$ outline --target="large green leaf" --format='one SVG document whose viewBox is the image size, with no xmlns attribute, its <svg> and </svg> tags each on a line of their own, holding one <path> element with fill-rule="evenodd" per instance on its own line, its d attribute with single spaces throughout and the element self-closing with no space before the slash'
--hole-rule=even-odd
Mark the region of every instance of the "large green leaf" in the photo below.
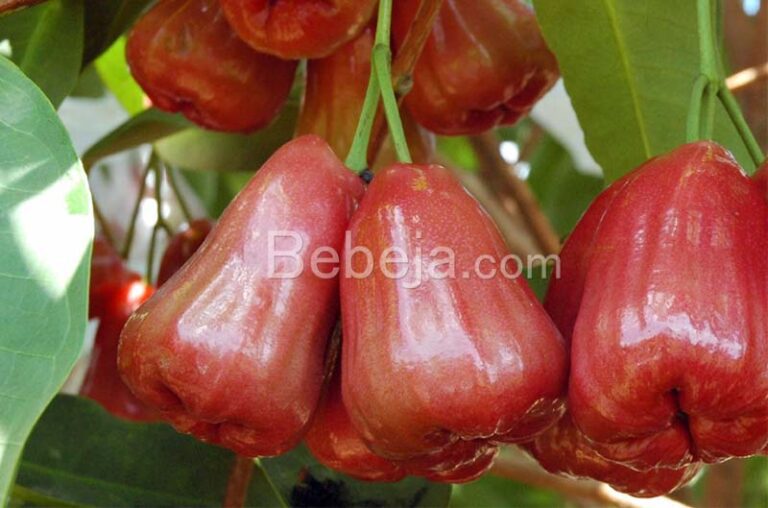
<svg viewBox="0 0 768 508">
<path fill-rule="evenodd" d="M 275 150 L 292 138 L 298 113 L 298 101 L 290 100 L 285 105 L 277 118 L 267 127 L 249 135 L 216 132 L 197 128 L 188 130 L 166 138 L 156 143 L 156 149 L 159 156 L 169 164 L 191 170 L 212 171 L 255 171 L 273 154 Z"/>
<path fill-rule="evenodd" d="M 84 17 L 83 0 L 49 0 L 43 4 L 16 12 L 7 16 L 0 17 L 0 41 L 7 39 L 11 46 L 11 58 L 46 94 L 56 108 L 72 90 L 76 84 L 80 72 L 83 49 L 83 21 Z"/>
<path fill-rule="evenodd" d="M 179 434 L 165 424 L 132 424 L 112 417 L 92 401 L 69 396 L 58 396 L 44 414 L 29 440 L 19 467 L 18 485 L 28 492 L 79 505 L 125 507 L 136 506 L 221 506 L 234 455 L 223 449 L 203 444 L 191 437 Z M 273 506 L 279 503 L 274 492 L 262 475 L 257 474 L 252 481 L 249 506 Z"/>
<path fill-rule="evenodd" d="M 17 497 L 23 500 L 38 497 L 70 504 L 100 506 L 221 506 L 234 456 L 222 448 L 205 445 L 190 437 L 179 434 L 165 424 L 143 424 L 127 423 L 112 417 L 92 401 L 69 396 L 58 396 L 46 411 L 30 438 L 19 468 Z M 256 470 L 249 489 L 247 505 L 273 507 L 292 499 L 293 507 L 314 496 L 326 495 L 330 485 L 339 495 L 336 506 L 443 506 L 447 504 L 450 488 L 412 479 L 394 484 L 370 484 L 359 482 L 332 472 L 319 465 L 301 448 L 276 459 L 264 459 Z"/>
<path fill-rule="evenodd" d="M 16 462 L 30 430 L 48 403 L 63 383 L 79 353 L 85 330 L 87 315 L 87 285 L 93 224 L 90 196 L 84 173 L 65 130 L 44 94 L 8 60 L 0 57 L 0 203 L 0 340 L 0 505 L 4 502 L 13 479 Z"/>
<path fill-rule="evenodd" d="M 693 84 L 699 74 L 699 60 L 696 0 L 535 0 L 534 5 L 547 42 L 557 56 L 566 87 L 585 133 L 586 142 L 592 154 L 601 165 L 609 183 L 651 157 L 667 151 L 685 142 L 686 119 Z M 735 153 L 740 162 L 750 171 L 754 166 L 722 107 L 718 105 L 715 138 Z"/>
</svg>

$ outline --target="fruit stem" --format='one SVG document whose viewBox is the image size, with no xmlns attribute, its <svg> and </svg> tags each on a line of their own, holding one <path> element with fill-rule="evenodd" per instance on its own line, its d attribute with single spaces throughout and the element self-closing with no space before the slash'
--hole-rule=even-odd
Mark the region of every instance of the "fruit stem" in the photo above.
<svg viewBox="0 0 768 508">
<path fill-rule="evenodd" d="M 135 234 L 136 224 L 142 199 L 146 190 L 147 180 L 149 174 L 157 162 L 157 156 L 153 150 L 142 174 L 139 190 L 135 201 L 121 254 L 123 259 L 127 259 L 130 253 Z"/>
<path fill-rule="evenodd" d="M 697 12 L 699 35 L 699 44 L 701 73 L 707 77 L 711 83 L 718 80 L 719 76 L 717 59 L 715 47 L 715 35 L 712 17 L 712 0 L 697 0 Z"/>
<path fill-rule="evenodd" d="M 380 98 L 382 98 L 389 127 L 398 158 L 402 162 L 412 162 L 399 113 L 399 108 L 392 84 L 391 71 L 391 52 L 390 45 L 392 0 L 382 0 L 379 5 L 375 41 L 371 58 L 371 72 L 363 106 L 351 148 L 346 159 L 346 165 L 352 170 L 359 174 L 368 168 L 368 148 Z"/>
<path fill-rule="evenodd" d="M 707 88 L 709 85 L 709 79 L 704 74 L 700 74 L 693 86 L 688 114 L 686 132 L 686 141 L 690 143 L 700 139 L 701 133 L 701 119 L 702 101 Z"/>
<path fill-rule="evenodd" d="M 420 4 L 415 17 L 393 60 L 392 67 L 392 82 L 400 104 L 405 96 L 409 92 L 412 85 L 412 76 L 414 68 L 431 33 L 433 25 L 443 3 L 443 0 L 421 0 Z M 369 158 L 375 162 L 386 137 L 387 130 L 383 110 L 379 109 L 374 120 L 372 137 L 369 146 Z"/>
<path fill-rule="evenodd" d="M 155 177 L 155 190 L 154 194 L 156 206 L 156 212 L 157 218 L 152 230 L 147 259 L 147 265 L 146 276 L 147 280 L 152 281 L 153 277 L 154 259 L 156 248 L 157 233 L 162 229 L 169 237 L 172 233 L 171 228 L 165 220 L 163 216 L 162 203 L 163 205 L 162 190 L 162 186 L 165 173 L 164 167 L 158 159 L 156 164 L 152 167 Z"/>
<path fill-rule="evenodd" d="M 730 118 L 737 130 L 750 154 L 750 155 L 756 166 L 760 166 L 765 161 L 765 157 L 759 144 L 744 117 L 741 109 L 736 99 L 731 91 L 725 85 L 718 90 L 718 96 Z"/>
<path fill-rule="evenodd" d="M 353 141 L 345 162 L 346 166 L 355 172 L 359 174 L 366 170 L 368 166 L 367 155 L 369 142 L 379 100 L 380 92 L 376 75 L 376 70 L 372 64 L 366 94 Z"/>
<path fill-rule="evenodd" d="M 686 138 L 689 143 L 698 139 L 711 139 L 713 135 L 717 99 L 719 99 L 756 166 L 760 165 L 765 160 L 761 148 L 744 117 L 739 104 L 725 83 L 724 74 L 717 53 L 717 34 L 713 20 L 719 17 L 718 0 L 697 0 L 697 14 L 699 37 L 700 65 L 700 74 L 693 87 L 687 123 Z"/>
<path fill-rule="evenodd" d="M 373 49 L 372 64 L 375 69 L 383 103 L 384 109 L 393 143 L 399 161 L 408 163 L 412 162 L 399 112 L 399 106 L 392 82 L 392 55 L 390 46 L 391 34 L 392 0 L 380 0 L 379 7 L 375 44 Z"/>
<path fill-rule="evenodd" d="M 236 455 L 229 477 L 223 507 L 226 508 L 243 508 L 246 504 L 247 497 L 249 488 L 253 474 L 254 462 L 252 458 Z"/>
<path fill-rule="evenodd" d="M 167 177 L 170 186 L 175 196 L 184 217 L 187 223 L 191 223 L 193 219 L 185 199 L 180 190 L 175 174 L 175 169 L 164 164 Z"/>
</svg>

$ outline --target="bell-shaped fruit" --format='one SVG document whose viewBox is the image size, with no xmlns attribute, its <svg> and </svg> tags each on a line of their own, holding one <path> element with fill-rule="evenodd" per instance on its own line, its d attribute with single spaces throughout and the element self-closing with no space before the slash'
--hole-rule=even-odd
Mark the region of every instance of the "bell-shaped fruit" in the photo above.
<svg viewBox="0 0 768 508">
<path fill-rule="evenodd" d="M 688 482 L 701 469 L 701 464 L 697 463 L 677 469 L 658 468 L 642 472 L 636 471 L 620 464 L 609 462 L 598 454 L 586 439 L 573 424 L 570 415 L 567 413 L 558 423 L 524 447 L 549 472 L 577 478 L 590 478 L 607 483 L 617 490 L 639 497 L 653 497 L 668 494 Z"/>
<path fill-rule="evenodd" d="M 685 145 L 648 162 L 615 183 L 601 195 L 579 223 L 561 253 L 562 278 L 553 280 L 545 305 L 566 336 L 572 334 L 569 404 L 573 420 L 602 456 L 641 471 L 658 467 L 679 468 L 696 461 L 712 462 L 756 453 L 768 443 L 768 284 L 768 209 L 765 198 L 725 149 L 709 141 Z"/>
<path fill-rule="evenodd" d="M 445 481 L 470 480 L 492 464 L 497 442 L 528 441 L 554 423 L 562 413 L 568 365 L 566 347 L 558 331 L 519 274 L 494 223 L 445 168 L 435 165 L 393 165 L 376 175 L 363 202 L 350 223 L 351 241 L 346 250 L 341 290 L 344 333 L 342 360 L 343 400 L 356 428 L 373 451 L 389 459 L 419 464 Z"/>
<path fill-rule="evenodd" d="M 289 94 L 294 78 L 296 64 L 255 52 L 239 39 L 229 26 L 216 0 L 160 0 L 152 9 L 140 18 L 129 34 L 126 50 L 126 57 L 133 75 L 156 107 L 168 111 L 182 113 L 191 120 L 204 127 L 224 131 L 250 131 L 266 126 L 277 114 Z"/>
<path fill-rule="evenodd" d="M 237 34 L 255 50 L 286 59 L 321 58 L 327 56 L 344 44 L 357 36 L 370 20 L 378 3 L 374 0 L 220 0 L 224 12 Z"/>
<path fill-rule="evenodd" d="M 500 124 L 512 124 L 529 112 L 535 103 L 557 80 L 559 73 L 555 57 L 546 46 L 532 10 L 519 0 L 445 0 L 413 73 L 413 90 L 405 97 L 405 104 L 418 122 L 434 132 L 447 135 L 476 134 Z M 393 20 L 393 32 L 396 48 L 403 44 L 421 0 L 399 0 L 394 3 Z"/>
<path fill-rule="evenodd" d="M 197 219 L 190 222 L 186 228 L 174 235 L 171 239 L 163 255 L 160 265 L 157 278 L 157 285 L 161 286 L 186 263 L 199 248 L 207 237 L 214 225 L 214 222 L 208 219 Z"/>
<path fill-rule="evenodd" d="M 344 157 L 350 149 L 362 108 L 370 75 L 371 55 L 374 39 L 374 30 L 369 26 L 355 39 L 347 43 L 329 56 L 321 59 L 310 60 L 307 64 L 307 72 L 305 93 L 297 127 L 297 134 L 316 134 L 327 141 L 339 157 Z"/>
<path fill-rule="evenodd" d="M 322 383 L 325 346 L 338 314 L 338 257 L 334 264 L 332 251 L 341 251 L 348 220 L 363 192 L 363 182 L 340 162 L 326 143 L 316 136 L 305 136 L 285 144 L 265 164 L 229 206 L 196 254 L 132 316 L 122 333 L 118 364 L 125 381 L 139 398 L 158 409 L 177 429 L 248 456 L 265 456 L 283 453 L 301 440 L 317 406 Z"/>
<path fill-rule="evenodd" d="M 153 292 L 152 287 L 145 283 L 139 275 L 127 269 L 119 255 L 103 237 L 97 237 L 94 242 L 91 270 L 89 301 L 89 318 L 99 320 L 88 368 L 79 393 L 98 402 L 112 414 L 129 420 L 152 421 L 158 418 L 156 413 L 137 399 L 120 378 L 117 368 L 117 355 L 120 332 L 130 316 Z"/>
<path fill-rule="evenodd" d="M 343 404 L 341 392 L 340 376 L 337 368 L 326 393 L 317 411 L 311 427 L 306 436 L 305 441 L 310 451 L 319 462 L 330 468 L 356 478 L 367 481 L 392 482 L 401 480 L 406 475 L 402 466 L 376 455 L 365 445 L 359 433 L 354 427 Z"/>
</svg>

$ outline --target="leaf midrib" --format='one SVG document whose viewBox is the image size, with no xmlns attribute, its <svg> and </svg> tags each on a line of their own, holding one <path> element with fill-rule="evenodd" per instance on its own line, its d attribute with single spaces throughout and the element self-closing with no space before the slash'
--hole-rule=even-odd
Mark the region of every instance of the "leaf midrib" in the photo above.
<svg viewBox="0 0 768 508">
<path fill-rule="evenodd" d="M 636 80 L 629 61 L 625 42 L 620 33 L 618 16 L 613 0 L 602 0 L 607 12 L 610 20 L 612 33 L 619 49 L 619 54 L 621 62 L 628 85 L 632 103 L 640 134 L 646 159 L 652 156 L 648 134 L 645 121 L 640 104 L 639 95 L 636 86 Z"/>
</svg>

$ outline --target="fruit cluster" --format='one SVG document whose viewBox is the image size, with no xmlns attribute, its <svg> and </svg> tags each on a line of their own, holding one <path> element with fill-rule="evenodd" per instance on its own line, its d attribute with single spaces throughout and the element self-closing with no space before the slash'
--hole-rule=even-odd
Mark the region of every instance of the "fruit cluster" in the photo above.
<svg viewBox="0 0 768 508">
<path fill-rule="evenodd" d="M 764 255 L 768 246 L 767 168 L 751 181 L 725 149 L 711 142 L 690 143 L 644 164 L 606 189 L 586 212 L 562 249 L 560 265 L 542 307 L 522 278 L 476 272 L 479 258 L 497 263 L 509 253 L 494 223 L 445 168 L 429 163 L 429 142 L 416 157 L 425 164 L 388 164 L 367 187 L 336 155 L 348 151 L 365 91 L 373 39 L 369 23 L 376 2 L 162 0 L 138 22 L 129 39 L 128 57 L 135 76 L 158 107 L 181 111 L 204 126 L 228 130 L 255 129 L 270 121 L 290 90 L 296 58 L 310 58 L 298 137 L 275 152 L 210 229 L 206 223 L 172 242 L 161 269 L 161 287 L 148 299 L 148 289 L 121 315 L 122 323 L 141 301 L 122 331 L 116 363 L 131 393 L 179 430 L 247 456 L 272 456 L 286 452 L 303 440 L 320 462 L 363 480 L 391 482 L 412 474 L 443 482 L 469 482 L 490 468 L 501 444 L 519 444 L 551 472 L 601 480 L 631 494 L 651 496 L 669 492 L 689 480 L 703 465 L 768 450 L 768 260 Z M 514 0 L 445 1 L 414 72 L 413 91 L 405 99 L 406 116 L 435 133 L 454 134 L 480 132 L 523 116 L 557 76 L 557 65 L 544 44 L 530 9 Z M 398 0 L 392 17 L 395 47 L 404 42 L 420 1 Z M 124 273 L 118 258 L 95 256 L 92 295 L 100 294 L 96 269 Z"/>
<path fill-rule="evenodd" d="M 378 0 L 160 0 L 133 28 L 128 38 L 127 59 L 133 75 L 157 108 L 180 112 L 203 127 L 225 131 L 252 131 L 270 124 L 291 92 L 298 59 L 309 59 L 305 103 L 307 122 L 331 124 L 343 120 L 355 125 L 367 79 L 370 54 L 365 45 L 372 44 L 370 25 Z M 515 123 L 554 83 L 558 76 L 556 60 L 546 47 L 530 8 L 517 0 L 467 2 L 463 0 L 445 0 L 413 73 L 413 88 L 404 105 L 420 124 L 439 134 L 466 134 L 480 132 L 496 125 Z M 404 43 L 421 0 L 396 0 L 392 24 L 395 50 Z M 328 139 L 334 148 L 344 140 Z"/>
</svg>

